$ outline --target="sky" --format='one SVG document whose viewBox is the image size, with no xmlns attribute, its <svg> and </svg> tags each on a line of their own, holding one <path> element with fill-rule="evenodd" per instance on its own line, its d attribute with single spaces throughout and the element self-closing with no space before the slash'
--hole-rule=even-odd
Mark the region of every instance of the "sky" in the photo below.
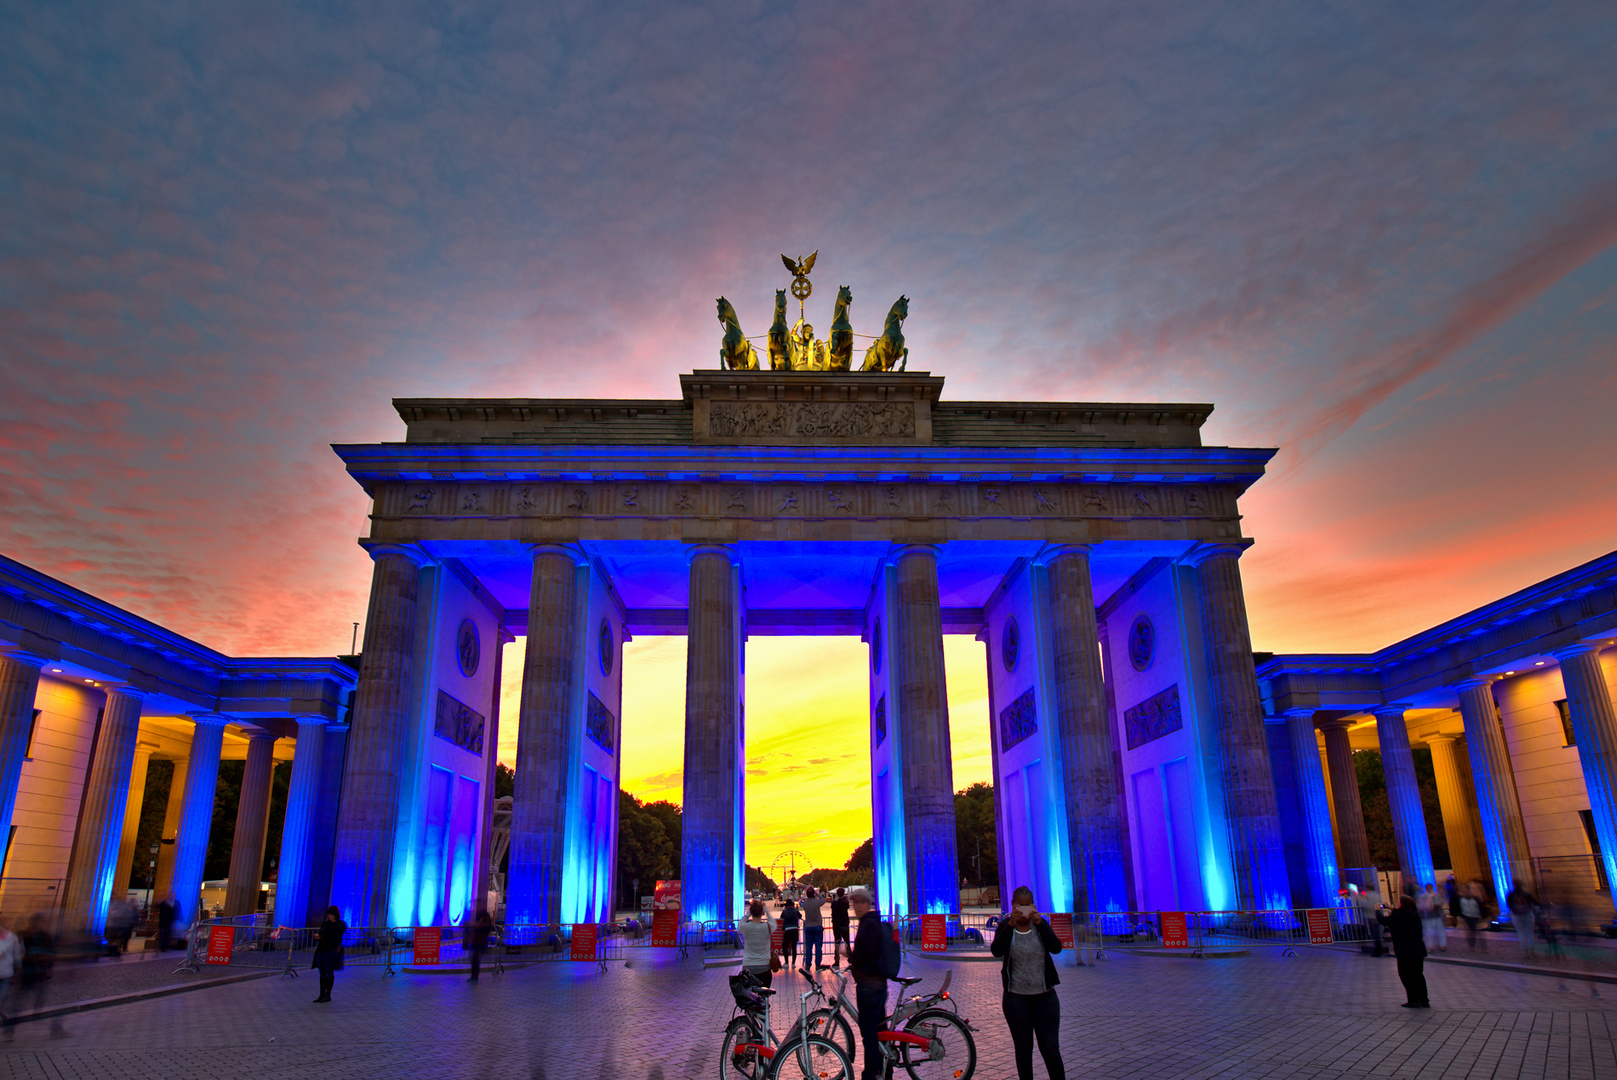
<svg viewBox="0 0 1617 1080">
<path fill-rule="evenodd" d="M 1617 547 L 1617 518 L 1617 28 L 1607 3 L 889 3 L 212 4 L 144 0 L 108 5 L 9 2 L 0 15 L 0 551 L 221 650 L 244 655 L 345 652 L 368 591 L 364 495 L 343 473 L 328 444 L 400 439 L 392 396 L 676 396 L 678 373 L 715 361 L 714 296 L 731 297 L 746 331 L 761 339 L 783 279 L 778 256 L 819 250 L 816 282 L 852 287 L 855 330 L 874 334 L 890 301 L 908 294 L 910 364 L 947 377 L 946 397 L 1214 402 L 1207 443 L 1279 447 L 1269 475 L 1242 501 L 1252 548 L 1242 561 L 1255 648 L 1268 651 L 1371 650 Z M 758 656 L 778 678 L 853 659 L 829 639 Z M 669 642 L 642 643 L 630 655 L 653 699 L 683 678 Z M 800 745 L 760 729 L 757 790 L 788 784 Z M 793 838 L 777 819 L 748 855 Z M 651 792 L 654 769 L 624 779 Z"/>
</svg>

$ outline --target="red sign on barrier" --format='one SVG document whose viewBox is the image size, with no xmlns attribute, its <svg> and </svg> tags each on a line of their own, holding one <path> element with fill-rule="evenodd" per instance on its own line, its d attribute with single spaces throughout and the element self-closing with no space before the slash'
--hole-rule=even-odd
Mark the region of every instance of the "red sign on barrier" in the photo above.
<svg viewBox="0 0 1617 1080">
<path fill-rule="evenodd" d="M 1160 922 L 1163 947 L 1171 948 L 1189 948 L 1189 937 L 1186 912 L 1160 912 Z"/>
<path fill-rule="evenodd" d="M 1310 944 L 1330 944 L 1334 940 L 1330 920 L 1330 913 L 1328 909 L 1308 909 L 1306 915 Z"/>
<path fill-rule="evenodd" d="M 417 927 L 414 932 L 413 965 L 436 965 L 440 964 L 441 927 Z"/>
<path fill-rule="evenodd" d="M 655 947 L 676 947 L 678 943 L 678 932 L 680 909 L 653 910 L 651 944 Z"/>
<path fill-rule="evenodd" d="M 1075 947 L 1075 939 L 1073 925 L 1073 917 L 1071 913 L 1059 912 L 1048 915 L 1048 921 L 1051 928 L 1064 948 L 1070 949 Z"/>
<path fill-rule="evenodd" d="M 943 914 L 922 914 L 921 919 L 921 939 L 923 952 L 941 952 L 947 950 L 947 916 Z"/>
<path fill-rule="evenodd" d="M 235 931 L 231 926 L 216 926 L 211 928 L 205 963 L 212 965 L 230 965 Z"/>
<path fill-rule="evenodd" d="M 575 961 L 596 961 L 597 925 L 593 924 L 573 924 L 571 942 L 571 959 Z"/>
<path fill-rule="evenodd" d="M 783 948 L 784 933 L 784 929 L 778 922 L 773 925 L 770 937 L 770 946 L 773 951 L 777 953 L 781 952 Z"/>
</svg>

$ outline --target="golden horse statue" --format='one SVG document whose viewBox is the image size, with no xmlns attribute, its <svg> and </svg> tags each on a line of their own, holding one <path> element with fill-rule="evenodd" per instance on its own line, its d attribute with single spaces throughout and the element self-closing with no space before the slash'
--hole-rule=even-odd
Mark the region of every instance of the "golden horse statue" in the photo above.
<svg viewBox="0 0 1617 1080">
<path fill-rule="evenodd" d="M 791 356 L 792 370 L 805 371 L 825 370 L 825 343 L 816 339 L 814 335 L 814 326 L 801 318 L 792 328 L 790 341 L 792 350 Z"/>
<path fill-rule="evenodd" d="M 886 318 L 882 335 L 876 339 L 866 352 L 861 371 L 903 371 L 908 359 L 901 324 L 908 315 L 908 297 L 902 295 L 891 308 Z"/>
<path fill-rule="evenodd" d="M 826 369 L 834 371 L 850 371 L 853 348 L 853 333 L 849 319 L 849 308 L 851 304 L 851 289 L 840 285 L 834 307 L 827 352 Z"/>
<path fill-rule="evenodd" d="M 721 296 L 717 301 L 717 318 L 725 328 L 719 355 L 721 369 L 756 371 L 760 369 L 756 352 L 740 328 L 737 314 L 729 301 Z"/>
<path fill-rule="evenodd" d="M 774 320 L 768 332 L 767 346 L 771 370 L 778 371 L 794 369 L 793 344 L 786 314 L 786 290 L 776 290 Z"/>
</svg>

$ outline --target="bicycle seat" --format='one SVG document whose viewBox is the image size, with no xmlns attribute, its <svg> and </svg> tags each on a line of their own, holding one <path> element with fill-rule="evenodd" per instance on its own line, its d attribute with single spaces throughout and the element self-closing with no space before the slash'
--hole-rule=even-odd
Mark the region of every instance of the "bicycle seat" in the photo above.
<svg viewBox="0 0 1617 1080">
<path fill-rule="evenodd" d="M 913 985 L 922 981 L 922 977 L 895 977 L 894 981 L 898 982 L 901 985 L 907 987 Z"/>
<path fill-rule="evenodd" d="M 754 987 L 750 991 L 757 995 L 766 997 L 775 995 L 777 992 L 774 988 Z"/>
</svg>

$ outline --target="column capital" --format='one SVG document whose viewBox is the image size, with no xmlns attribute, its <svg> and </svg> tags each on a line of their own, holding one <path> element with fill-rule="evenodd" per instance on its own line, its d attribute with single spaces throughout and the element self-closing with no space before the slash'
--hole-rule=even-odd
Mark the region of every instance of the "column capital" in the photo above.
<svg viewBox="0 0 1617 1080">
<path fill-rule="evenodd" d="M 1604 646 L 1599 641 L 1583 641 L 1549 651 L 1551 655 L 1560 663 L 1579 656 L 1593 654 L 1598 655 Z"/>
<path fill-rule="evenodd" d="M 1093 554 L 1096 545 L 1076 543 L 1074 544 L 1053 544 L 1040 551 L 1035 558 L 1036 562 L 1043 565 L 1048 565 L 1059 559 L 1070 556 L 1083 556 L 1087 558 Z"/>
<path fill-rule="evenodd" d="M 220 713 L 205 711 L 189 714 L 198 727 L 213 727 L 222 728 L 234 721 L 233 717 Z"/>
<path fill-rule="evenodd" d="M 144 688 L 122 685 L 105 685 L 101 687 L 109 696 L 117 694 L 140 701 L 144 700 L 149 697 L 155 696 L 155 692 Z"/>
<path fill-rule="evenodd" d="M 1194 567 L 1198 567 L 1214 558 L 1231 558 L 1238 559 L 1254 541 L 1248 540 L 1212 543 L 1201 543 L 1181 557 L 1181 562 Z"/>
<path fill-rule="evenodd" d="M 434 560 L 418 546 L 413 544 L 384 543 L 361 540 L 360 544 L 374 561 L 387 557 L 400 557 L 410 560 L 418 567 L 425 567 L 435 565 Z"/>
<path fill-rule="evenodd" d="M 1378 705 L 1368 711 L 1377 718 L 1392 717 L 1402 720 L 1408 710 L 1408 706 L 1401 704 Z"/>
<path fill-rule="evenodd" d="M 1445 745 L 1454 743 L 1458 741 L 1458 736 L 1452 734 L 1440 733 L 1434 733 L 1429 735 L 1425 736 L 1425 741 L 1429 746 L 1433 744 Z"/>
<path fill-rule="evenodd" d="M 243 733 L 250 743 L 261 741 L 266 741 L 273 743 L 281 737 L 273 732 L 255 728 L 248 728 Z"/>
<path fill-rule="evenodd" d="M 686 555 L 688 563 L 700 557 L 713 556 L 726 558 L 733 564 L 739 564 L 740 560 L 739 555 L 735 548 L 731 545 L 719 543 L 694 543 L 687 546 Z"/>
<path fill-rule="evenodd" d="M 931 556 L 935 561 L 941 553 L 942 547 L 938 544 L 914 543 L 896 545 L 889 551 L 888 558 L 889 562 L 895 563 L 904 558 L 919 555 Z"/>
<path fill-rule="evenodd" d="M 50 658 L 36 651 L 17 646 L 7 644 L 0 646 L 0 659 L 3 659 L 41 669 L 46 663 L 51 662 Z"/>
<path fill-rule="evenodd" d="M 1461 692 L 1470 690 L 1490 687 L 1494 683 L 1500 680 L 1503 676 L 1495 675 L 1483 675 L 1466 679 L 1454 684 L 1454 689 Z"/>
<path fill-rule="evenodd" d="M 1317 707 L 1313 706 L 1299 706 L 1288 708 L 1282 711 L 1282 716 L 1288 720 L 1295 719 L 1307 719 L 1311 721 L 1315 713 L 1319 711 Z"/>
<path fill-rule="evenodd" d="M 1338 716 L 1315 722 L 1315 726 L 1322 731 L 1345 731 L 1355 726 L 1347 717 Z"/>
<path fill-rule="evenodd" d="M 293 719 L 300 727 L 305 725 L 325 727 L 328 723 L 328 719 L 324 714 L 316 713 L 307 713 L 303 714 L 294 714 Z"/>
<path fill-rule="evenodd" d="M 589 560 L 587 554 L 578 545 L 552 542 L 539 542 L 525 545 L 531 557 L 536 559 L 542 555 L 551 555 L 562 556 L 570 559 L 577 565 L 587 565 Z"/>
</svg>

